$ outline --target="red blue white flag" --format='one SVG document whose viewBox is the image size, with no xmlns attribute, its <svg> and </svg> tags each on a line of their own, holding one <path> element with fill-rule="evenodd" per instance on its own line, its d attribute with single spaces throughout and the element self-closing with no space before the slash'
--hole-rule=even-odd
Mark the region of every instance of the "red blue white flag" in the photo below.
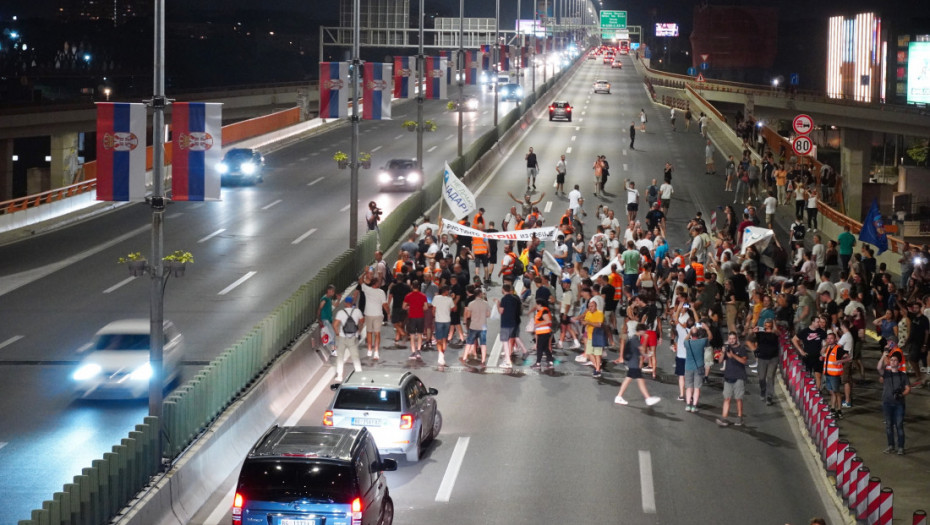
<svg viewBox="0 0 930 525">
<path fill-rule="evenodd" d="M 528 53 L 528 46 L 525 45 L 520 47 L 520 67 L 524 68 L 528 67 L 528 63 L 527 59 Z"/>
<path fill-rule="evenodd" d="M 348 103 L 351 98 L 351 83 L 349 79 L 349 62 L 321 62 L 319 80 L 320 102 L 320 109 L 319 114 L 320 118 L 343 118 L 348 116 Z"/>
<path fill-rule="evenodd" d="M 391 118 L 391 109 L 392 91 L 391 87 L 392 71 L 392 65 L 387 63 L 378 63 L 366 62 L 363 66 L 363 99 L 362 118 L 366 120 L 387 120 Z"/>
<path fill-rule="evenodd" d="M 410 57 L 394 56 L 394 80 L 393 97 L 402 99 L 409 98 L 415 98 L 416 94 L 415 86 L 418 78 L 418 74 L 416 64 L 416 57 Z"/>
<path fill-rule="evenodd" d="M 195 201 L 220 200 L 220 176 L 217 167 L 222 160 L 222 103 L 199 103 L 177 102 L 172 104 L 172 199 L 176 201 Z"/>
<path fill-rule="evenodd" d="M 481 67 L 482 71 L 489 71 L 491 63 L 491 45 L 481 45 L 481 52 L 482 56 L 481 63 Z"/>
<path fill-rule="evenodd" d="M 478 84 L 478 73 L 479 67 L 478 54 L 478 50 L 466 50 L 465 53 L 466 56 L 465 61 L 466 84 L 473 85 Z"/>
<path fill-rule="evenodd" d="M 146 190 L 145 184 L 146 166 L 146 109 L 143 103 L 97 103 L 97 200 L 106 201 L 144 201 Z"/>
<path fill-rule="evenodd" d="M 505 44 L 500 44 L 500 64 L 499 71 L 509 71 L 510 67 L 509 46 Z"/>
<path fill-rule="evenodd" d="M 439 57 L 425 57 L 425 99 L 447 99 L 447 83 L 448 59 Z"/>
</svg>

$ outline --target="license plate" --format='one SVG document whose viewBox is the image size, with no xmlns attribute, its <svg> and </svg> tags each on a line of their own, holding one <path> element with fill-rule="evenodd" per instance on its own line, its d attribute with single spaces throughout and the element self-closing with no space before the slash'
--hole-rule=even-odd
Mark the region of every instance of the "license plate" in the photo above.
<svg viewBox="0 0 930 525">
<path fill-rule="evenodd" d="M 380 426 L 381 420 L 376 418 L 352 418 L 352 426 L 360 426 L 373 427 Z"/>
<path fill-rule="evenodd" d="M 315 519 L 281 519 L 278 525 L 318 525 L 318 521 Z"/>
</svg>

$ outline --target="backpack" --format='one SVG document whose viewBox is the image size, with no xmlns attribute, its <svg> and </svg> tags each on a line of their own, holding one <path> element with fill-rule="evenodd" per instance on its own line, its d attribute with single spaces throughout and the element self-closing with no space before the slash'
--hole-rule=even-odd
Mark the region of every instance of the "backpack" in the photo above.
<svg viewBox="0 0 930 525">
<path fill-rule="evenodd" d="M 795 240 L 803 240 L 805 236 L 806 232 L 806 228 L 803 224 L 799 223 L 792 226 L 793 235 Z"/>
<path fill-rule="evenodd" d="M 347 315 L 347 320 L 343 323 L 342 330 L 347 336 L 356 334 L 358 331 L 358 324 L 352 316 L 352 312 L 356 309 L 354 308 L 351 310 L 346 311 Z"/>
<path fill-rule="evenodd" d="M 525 272 L 525 268 L 523 263 L 518 256 L 513 256 L 513 262 L 512 275 L 517 276 L 522 276 Z"/>
</svg>

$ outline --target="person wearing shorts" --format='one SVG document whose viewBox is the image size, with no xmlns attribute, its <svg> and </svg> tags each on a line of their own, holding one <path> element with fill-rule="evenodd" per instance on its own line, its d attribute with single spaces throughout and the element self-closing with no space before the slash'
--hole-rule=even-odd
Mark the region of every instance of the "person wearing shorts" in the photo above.
<svg viewBox="0 0 930 525">
<path fill-rule="evenodd" d="M 448 286 L 441 286 L 437 295 L 433 297 L 432 306 L 434 313 L 434 317 L 436 346 L 438 353 L 438 366 L 445 366 L 444 354 L 448 343 L 447 339 L 450 333 L 451 321 L 451 311 L 454 305 L 454 301 L 450 296 L 450 291 Z"/>
<path fill-rule="evenodd" d="M 703 326 L 695 325 L 685 342 L 686 353 L 684 378 L 685 388 L 686 411 L 694 413 L 698 412 L 698 405 L 700 394 L 700 389 L 704 380 L 704 353 L 708 346 L 708 340 L 706 331 Z"/>
<path fill-rule="evenodd" d="M 745 392 L 745 382 L 747 378 L 746 366 L 748 359 L 748 352 L 745 346 L 740 344 L 736 333 L 730 331 L 727 343 L 724 348 L 724 357 L 725 361 L 722 416 L 715 421 L 719 426 L 726 427 L 731 424 L 727 417 L 730 409 L 731 400 L 735 399 L 737 407 L 737 419 L 734 425 L 743 426 L 743 399 Z"/>
<path fill-rule="evenodd" d="M 380 333 L 384 314 L 387 308 L 387 298 L 385 292 L 380 287 L 380 279 L 375 276 L 373 270 L 370 268 L 360 276 L 359 283 L 365 299 L 365 305 L 363 310 L 367 344 L 368 357 L 372 357 L 376 360 L 380 359 L 379 353 L 381 337 Z"/>
<path fill-rule="evenodd" d="M 622 383 L 618 393 L 613 402 L 620 405 L 627 405 L 628 401 L 623 398 L 623 394 L 634 380 L 636 381 L 640 391 L 645 399 L 645 403 L 649 406 L 655 405 L 660 401 L 659 397 L 650 395 L 647 389 L 640 365 L 641 356 L 640 353 L 640 341 L 646 330 L 645 324 L 638 324 L 635 332 L 632 337 L 629 337 L 625 346 L 625 352 L 620 356 L 624 360 L 627 367 L 627 374 Z"/>
</svg>

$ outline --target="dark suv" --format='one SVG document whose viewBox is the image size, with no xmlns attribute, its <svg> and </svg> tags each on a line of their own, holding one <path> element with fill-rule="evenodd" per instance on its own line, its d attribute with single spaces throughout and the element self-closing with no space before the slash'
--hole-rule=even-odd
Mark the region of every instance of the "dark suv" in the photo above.
<svg viewBox="0 0 930 525">
<path fill-rule="evenodd" d="M 398 463 L 390 458 L 382 460 L 372 437 L 366 429 L 350 429 L 315 427 L 284 427 L 274 426 L 259 439 L 244 461 L 237 483 L 232 516 L 232 525 L 388 525 L 392 523 L 394 509 L 383 471 L 395 471 Z"/>
</svg>

